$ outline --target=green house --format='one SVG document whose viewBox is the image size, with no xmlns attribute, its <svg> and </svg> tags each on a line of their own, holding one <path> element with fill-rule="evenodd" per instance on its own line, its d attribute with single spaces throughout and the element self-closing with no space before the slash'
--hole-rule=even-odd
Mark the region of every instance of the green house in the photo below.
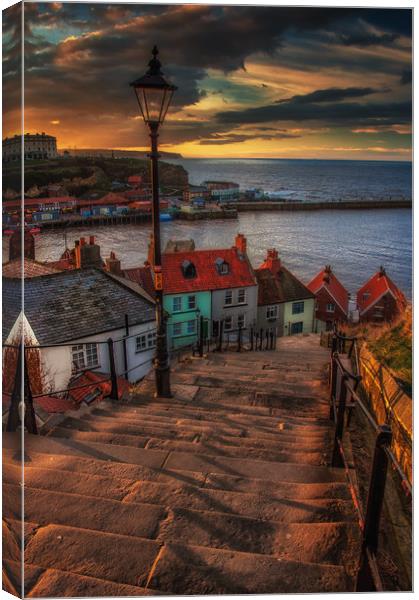
<svg viewBox="0 0 419 600">
<path fill-rule="evenodd" d="M 196 343 L 198 339 L 199 331 L 200 316 L 204 317 L 204 327 L 207 327 L 206 323 L 211 319 L 211 291 L 185 291 L 187 292 L 172 294 L 164 294 L 163 306 L 168 318 L 167 326 L 169 349 L 176 349 Z"/>
</svg>

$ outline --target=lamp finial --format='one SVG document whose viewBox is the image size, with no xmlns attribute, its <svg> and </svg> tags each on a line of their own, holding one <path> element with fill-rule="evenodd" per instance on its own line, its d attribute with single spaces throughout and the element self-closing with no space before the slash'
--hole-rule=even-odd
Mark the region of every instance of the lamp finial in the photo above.
<svg viewBox="0 0 419 600">
<path fill-rule="evenodd" d="M 153 76 L 158 75 L 162 75 L 160 68 L 161 68 L 161 64 L 157 56 L 159 53 L 158 49 L 156 45 L 153 46 L 152 53 L 153 57 L 148 64 L 149 68 L 147 74 Z"/>
</svg>

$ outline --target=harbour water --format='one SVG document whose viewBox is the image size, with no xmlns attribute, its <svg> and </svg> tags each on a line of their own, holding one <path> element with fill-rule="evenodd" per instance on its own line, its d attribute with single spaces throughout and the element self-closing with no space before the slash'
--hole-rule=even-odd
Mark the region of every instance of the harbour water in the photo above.
<svg viewBox="0 0 419 600">
<path fill-rule="evenodd" d="M 162 236 L 164 244 L 169 238 L 194 238 L 197 248 L 214 247 L 224 247 L 232 245 L 237 231 L 247 235 L 249 256 L 254 266 L 258 266 L 264 258 L 267 248 L 276 247 L 285 264 L 306 284 L 325 264 L 330 264 L 352 294 L 382 265 L 410 299 L 412 294 L 412 214 L 410 209 L 381 209 L 377 210 L 324 210 L 305 212 L 282 212 L 240 213 L 238 220 L 202 221 L 189 222 L 177 221 L 162 223 Z M 122 261 L 122 267 L 140 266 L 146 258 L 150 224 L 109 227 L 99 227 L 95 230 L 74 228 L 68 231 L 67 240 L 69 247 L 81 236 L 96 235 L 104 258 L 113 250 Z M 65 246 L 63 231 L 46 231 L 36 237 L 36 258 L 41 261 L 58 259 Z M 7 240 L 3 241 L 3 261 L 7 259 Z"/>
<path fill-rule="evenodd" d="M 233 181 L 240 184 L 241 189 L 260 188 L 267 192 L 273 192 L 283 199 L 308 201 L 377 200 L 393 198 L 412 199 L 412 166 L 411 162 L 338 160 L 262 159 L 179 159 L 169 161 L 181 165 L 188 171 L 190 183 L 197 184 L 210 179 Z"/>
</svg>

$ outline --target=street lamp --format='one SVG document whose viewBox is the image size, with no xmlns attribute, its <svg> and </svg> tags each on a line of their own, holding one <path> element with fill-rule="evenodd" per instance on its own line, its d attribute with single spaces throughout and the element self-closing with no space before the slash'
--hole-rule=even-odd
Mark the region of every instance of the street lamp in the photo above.
<svg viewBox="0 0 419 600">
<path fill-rule="evenodd" d="M 171 398 L 170 381 L 170 370 L 167 346 L 167 334 L 166 321 L 163 310 L 163 280 L 161 254 L 160 224 L 159 188 L 158 165 L 158 130 L 165 118 L 173 93 L 177 88 L 165 80 L 161 71 L 161 64 L 157 57 L 159 51 L 155 45 L 152 51 L 153 57 L 148 64 L 149 68 L 144 75 L 130 84 L 134 88 L 142 116 L 149 129 L 151 144 L 151 151 L 150 155 L 151 163 L 152 209 L 152 216 L 153 232 L 152 237 L 154 281 L 156 304 L 157 338 L 156 356 L 154 362 L 156 386 L 156 396 Z"/>
</svg>

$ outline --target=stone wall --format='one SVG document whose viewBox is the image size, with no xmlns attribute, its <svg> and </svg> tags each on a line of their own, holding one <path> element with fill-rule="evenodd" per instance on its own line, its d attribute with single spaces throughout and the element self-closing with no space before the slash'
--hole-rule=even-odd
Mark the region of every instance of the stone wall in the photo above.
<svg viewBox="0 0 419 600">
<path fill-rule="evenodd" d="M 369 398 L 371 407 L 378 423 L 390 425 L 393 433 L 393 442 L 392 449 L 407 478 L 412 482 L 412 398 L 405 393 L 386 367 L 383 367 L 369 351 L 365 344 L 360 348 L 359 359 L 360 373 L 363 377 L 362 385 Z"/>
</svg>

